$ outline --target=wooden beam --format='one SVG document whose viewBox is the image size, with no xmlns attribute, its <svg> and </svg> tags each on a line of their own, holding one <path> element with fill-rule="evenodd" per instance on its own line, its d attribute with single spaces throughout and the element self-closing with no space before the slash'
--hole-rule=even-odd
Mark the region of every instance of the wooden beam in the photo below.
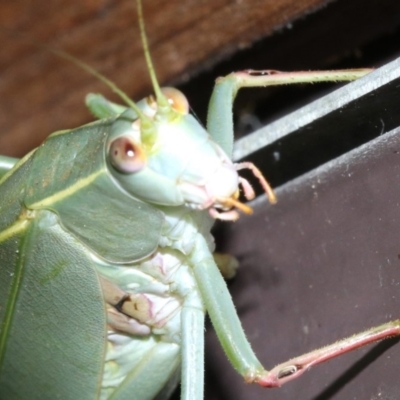
<svg viewBox="0 0 400 400">
<path fill-rule="evenodd" d="M 264 37 L 328 2 L 324 0 L 286 0 L 274 1 L 256 0 L 252 1 L 196 0 L 153 1 L 144 3 L 145 18 L 151 51 L 160 82 L 183 81 L 202 70 L 210 67 L 218 61 Z M 88 63 L 115 82 L 133 98 L 137 99 L 151 92 L 148 75 L 138 34 L 135 2 L 110 0 L 98 1 L 84 0 L 77 2 L 64 0 L 50 1 L 37 1 L 17 0 L 0 4 L 0 26 L 38 41 L 62 49 Z M 104 86 L 73 65 L 39 48 L 4 33 L 0 36 L 1 49 L 0 59 L 0 154 L 20 156 L 41 143 L 51 132 L 61 129 L 74 128 L 92 119 L 83 103 L 85 95 L 91 91 L 104 93 L 107 97 L 115 99 Z"/>
</svg>

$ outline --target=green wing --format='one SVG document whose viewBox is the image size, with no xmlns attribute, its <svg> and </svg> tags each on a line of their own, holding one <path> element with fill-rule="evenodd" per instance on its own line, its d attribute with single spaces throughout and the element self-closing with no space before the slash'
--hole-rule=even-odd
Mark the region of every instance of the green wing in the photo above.
<svg viewBox="0 0 400 400">
<path fill-rule="evenodd" d="M 129 129 L 130 121 L 116 121 L 111 119 L 90 124 L 72 131 L 61 132 L 53 135 L 39 148 L 34 155 L 25 202 L 28 208 L 53 210 L 60 216 L 61 224 L 89 248 L 101 257 L 111 262 L 122 263 L 132 262 L 144 258 L 157 248 L 163 221 L 163 214 L 155 208 L 127 194 L 109 174 L 105 158 L 105 139 L 112 129 Z"/>
<path fill-rule="evenodd" d="M 105 158 L 105 140 L 111 129 L 115 129 L 114 120 L 97 122 L 75 130 L 53 134 L 43 145 L 19 162 L 12 171 L 5 174 L 0 185 L 0 397 L 6 399 L 96 399 L 99 393 L 106 342 L 106 323 L 104 302 L 92 258 L 92 252 L 112 262 L 121 263 L 142 259 L 157 249 L 163 218 L 162 212 L 128 195 L 108 173 Z M 124 124 L 118 123 L 118 127 L 124 128 Z"/>
<path fill-rule="evenodd" d="M 33 219 L 15 235 L 4 237 L 0 242 L 1 263 L 0 276 L 1 287 L 0 298 L 2 323 L 0 337 L 0 391 L 2 399 L 94 399 L 99 390 L 105 347 L 106 322 L 104 305 L 98 278 L 86 249 L 73 237 L 65 232 L 60 225 L 56 215 L 48 211 L 38 211 Z"/>
</svg>

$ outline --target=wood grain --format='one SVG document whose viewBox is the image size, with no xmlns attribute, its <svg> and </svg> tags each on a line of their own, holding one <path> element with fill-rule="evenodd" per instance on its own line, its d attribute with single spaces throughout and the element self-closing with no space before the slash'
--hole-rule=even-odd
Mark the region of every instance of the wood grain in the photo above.
<svg viewBox="0 0 400 400">
<path fill-rule="evenodd" d="M 195 0 L 165 1 L 154 0 L 145 2 L 144 10 L 151 51 L 161 83 L 183 81 L 243 48 L 269 34 L 329 2 L 325 0 L 251 0 L 234 1 L 220 0 Z M 114 81 L 136 100 L 151 91 L 138 33 L 136 11 L 132 1 L 94 0 L 74 1 L 68 0 L 39 1 L 17 0 L 0 3 L 0 26 L 41 42 L 62 49 L 88 63 Z M 104 86 L 73 65 L 43 50 L 4 33 L 0 37 L 1 48 L 0 61 L 0 154 L 20 156 L 39 144 L 53 131 L 76 127 L 92 119 L 82 102 L 89 91 L 103 92 L 107 97 L 115 99 Z"/>
</svg>

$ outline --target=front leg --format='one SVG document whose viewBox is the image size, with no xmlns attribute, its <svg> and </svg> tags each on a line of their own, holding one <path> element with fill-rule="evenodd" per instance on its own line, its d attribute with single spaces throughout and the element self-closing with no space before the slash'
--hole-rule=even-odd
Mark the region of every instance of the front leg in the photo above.
<svg viewBox="0 0 400 400">
<path fill-rule="evenodd" d="M 201 307 L 202 301 L 197 290 L 194 290 L 186 296 L 182 309 L 181 331 L 182 339 L 182 348 L 181 352 L 182 356 L 181 385 L 181 400 L 203 400 L 204 394 L 204 321 L 205 314 L 203 308 Z"/>
<path fill-rule="evenodd" d="M 207 127 L 208 131 L 213 138 L 224 150 L 230 156 L 232 155 L 234 134 L 233 125 L 233 103 L 239 89 L 246 87 L 260 87 L 300 83 L 330 82 L 349 81 L 355 80 L 373 71 L 371 69 L 355 69 L 351 70 L 321 71 L 287 72 L 283 72 L 272 70 L 263 70 L 261 71 L 249 70 L 228 74 L 226 77 L 218 78 L 214 87 L 208 108 L 207 123 Z"/>
</svg>

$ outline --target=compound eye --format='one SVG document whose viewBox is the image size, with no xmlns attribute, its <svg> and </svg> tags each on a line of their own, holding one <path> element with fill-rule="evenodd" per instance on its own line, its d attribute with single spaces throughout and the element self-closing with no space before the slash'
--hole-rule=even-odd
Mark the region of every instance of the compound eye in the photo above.
<svg viewBox="0 0 400 400">
<path fill-rule="evenodd" d="M 177 89 L 170 87 L 165 87 L 161 89 L 161 90 L 174 110 L 182 114 L 188 114 L 189 110 L 189 104 L 187 99 L 183 93 Z"/>
<path fill-rule="evenodd" d="M 114 168 L 119 171 L 123 173 L 132 173 L 140 171 L 145 165 L 146 161 L 145 154 L 140 144 L 134 142 L 131 138 L 127 137 L 119 137 L 111 142 L 109 153 L 110 161 Z"/>
</svg>

